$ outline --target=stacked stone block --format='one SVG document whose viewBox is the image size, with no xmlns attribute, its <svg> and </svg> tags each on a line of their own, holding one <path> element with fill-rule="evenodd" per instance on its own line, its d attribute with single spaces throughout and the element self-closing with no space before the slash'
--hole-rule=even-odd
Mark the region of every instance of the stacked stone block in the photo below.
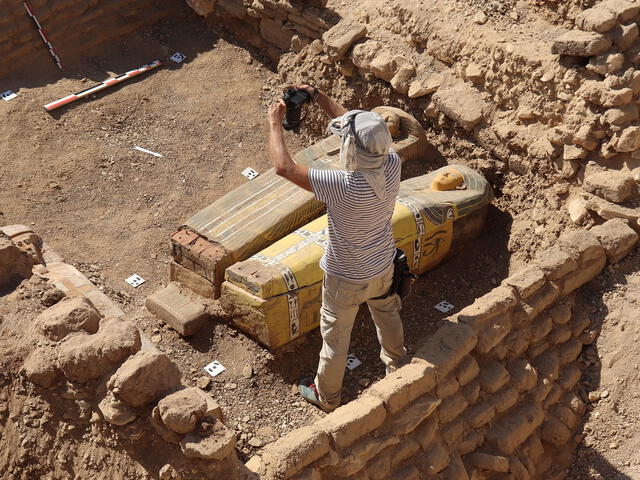
<svg viewBox="0 0 640 480">
<path fill-rule="evenodd" d="M 589 231 L 578 231 L 562 236 L 552 250 L 540 254 L 531 265 L 504 280 L 501 285 L 452 317 L 421 346 L 410 363 L 370 387 L 362 396 L 311 425 L 295 431 L 267 446 L 246 464 L 263 479 L 300 480 L 347 479 L 369 480 L 392 479 L 535 479 L 556 473 L 552 461 L 559 449 L 566 448 L 579 426 L 585 405 L 575 392 L 582 373 L 578 359 L 584 346 L 594 340 L 589 320 L 573 313 L 573 292 L 596 276 L 604 267 L 608 258 L 619 260 L 635 246 L 639 236 L 623 222 L 615 220 Z"/>
<path fill-rule="evenodd" d="M 186 11 L 181 3 L 168 0 L 157 1 L 147 0 L 118 0 L 114 1 L 98 0 L 31 0 L 30 3 L 41 25 L 64 65 L 69 66 L 80 53 L 88 50 L 95 46 L 131 33 L 145 26 L 151 25 L 169 15 Z M 25 66 L 37 67 L 50 63 L 52 67 L 56 67 L 26 11 L 21 0 L 5 0 L 0 18 L 0 77 Z"/>
</svg>

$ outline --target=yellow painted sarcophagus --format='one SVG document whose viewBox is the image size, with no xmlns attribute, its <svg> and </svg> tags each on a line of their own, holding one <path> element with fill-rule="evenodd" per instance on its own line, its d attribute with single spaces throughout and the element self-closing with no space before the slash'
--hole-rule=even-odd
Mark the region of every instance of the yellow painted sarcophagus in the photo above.
<svg viewBox="0 0 640 480">
<path fill-rule="evenodd" d="M 276 349 L 319 326 L 319 312 L 321 301 L 322 272 L 318 264 L 328 240 L 326 215 L 314 220 L 248 258 L 227 268 L 222 290 L 222 305 L 231 315 L 233 324 L 269 348 Z M 478 234 L 483 226 L 488 204 L 493 200 L 493 193 L 489 184 L 480 174 L 464 166 L 450 165 L 425 175 L 402 181 L 392 220 L 393 232 L 397 247 L 406 253 L 413 273 L 420 274 L 434 267 Z"/>
<path fill-rule="evenodd" d="M 171 280 L 180 281 L 204 296 L 219 296 L 225 269 L 236 262 L 244 260 L 324 213 L 324 205 L 316 200 L 313 194 L 297 187 L 270 169 L 253 180 L 233 190 L 196 214 L 171 236 L 171 248 L 174 261 L 171 265 Z M 394 142 L 392 146 L 404 162 L 424 155 L 427 144 L 423 129 L 415 119 L 401 110 L 391 107 L 379 107 L 374 110 L 389 118 Z M 333 135 L 295 154 L 295 162 L 314 168 L 340 168 L 339 161 L 340 138 Z"/>
</svg>

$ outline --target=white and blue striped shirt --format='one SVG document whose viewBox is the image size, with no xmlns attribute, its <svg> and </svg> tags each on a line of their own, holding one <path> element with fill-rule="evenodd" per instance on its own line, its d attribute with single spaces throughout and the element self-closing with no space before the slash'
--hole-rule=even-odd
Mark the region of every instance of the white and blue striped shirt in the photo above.
<svg viewBox="0 0 640 480">
<path fill-rule="evenodd" d="M 383 273 L 393 261 L 395 253 L 395 245 L 392 232 L 391 219 L 400 184 L 401 164 L 400 157 L 391 149 L 384 165 L 386 184 L 386 198 L 381 201 L 361 174 L 357 171 L 309 169 L 309 179 L 316 198 L 325 203 L 327 208 L 329 242 L 320 263 L 321 268 L 329 274 L 356 281 L 365 281 Z"/>
</svg>

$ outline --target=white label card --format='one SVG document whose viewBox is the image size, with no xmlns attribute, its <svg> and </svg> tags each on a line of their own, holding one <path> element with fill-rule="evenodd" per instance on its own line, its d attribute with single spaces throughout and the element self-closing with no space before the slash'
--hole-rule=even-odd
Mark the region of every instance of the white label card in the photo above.
<svg viewBox="0 0 640 480">
<path fill-rule="evenodd" d="M 455 308 L 453 305 L 446 301 L 442 301 L 433 307 L 443 313 L 446 313 Z"/>
<path fill-rule="evenodd" d="M 143 278 L 136 274 L 135 274 L 124 280 L 128 283 L 133 287 L 136 288 L 143 284 L 145 281 Z"/>
<path fill-rule="evenodd" d="M 186 56 L 178 52 L 176 52 L 169 58 L 173 61 L 177 63 L 181 63 L 186 57 Z"/>
<path fill-rule="evenodd" d="M 217 376 L 225 370 L 225 367 L 218 361 L 213 361 L 213 362 L 205 366 L 204 369 L 207 373 L 213 377 Z"/>
<path fill-rule="evenodd" d="M 17 94 L 10 90 L 8 90 L 0 94 L 0 96 L 3 100 L 8 101 L 12 99 L 17 97 Z"/>
<path fill-rule="evenodd" d="M 251 180 L 259 176 L 259 173 L 253 169 L 249 167 L 246 167 L 241 173 L 250 180 Z"/>
<path fill-rule="evenodd" d="M 363 363 L 352 354 L 348 354 L 346 365 L 349 370 L 352 370 L 356 368 L 362 364 Z"/>
</svg>

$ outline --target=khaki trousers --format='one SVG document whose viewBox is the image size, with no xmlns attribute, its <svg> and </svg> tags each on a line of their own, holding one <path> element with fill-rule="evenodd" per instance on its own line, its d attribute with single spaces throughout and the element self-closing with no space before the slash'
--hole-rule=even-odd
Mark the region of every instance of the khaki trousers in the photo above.
<svg viewBox="0 0 640 480">
<path fill-rule="evenodd" d="M 323 283 L 320 328 L 323 341 L 315 383 L 322 403 L 329 409 L 337 408 L 341 401 L 341 391 L 350 341 L 351 332 L 360 304 L 367 302 L 373 320 L 381 347 L 380 358 L 389 369 L 397 368 L 401 359 L 405 356 L 403 324 L 400 317 L 401 301 L 398 295 L 394 294 L 384 299 L 374 300 L 373 298 L 386 294 L 391 286 L 393 275 L 393 265 L 381 275 L 364 282 L 355 282 L 325 273 Z"/>
</svg>

